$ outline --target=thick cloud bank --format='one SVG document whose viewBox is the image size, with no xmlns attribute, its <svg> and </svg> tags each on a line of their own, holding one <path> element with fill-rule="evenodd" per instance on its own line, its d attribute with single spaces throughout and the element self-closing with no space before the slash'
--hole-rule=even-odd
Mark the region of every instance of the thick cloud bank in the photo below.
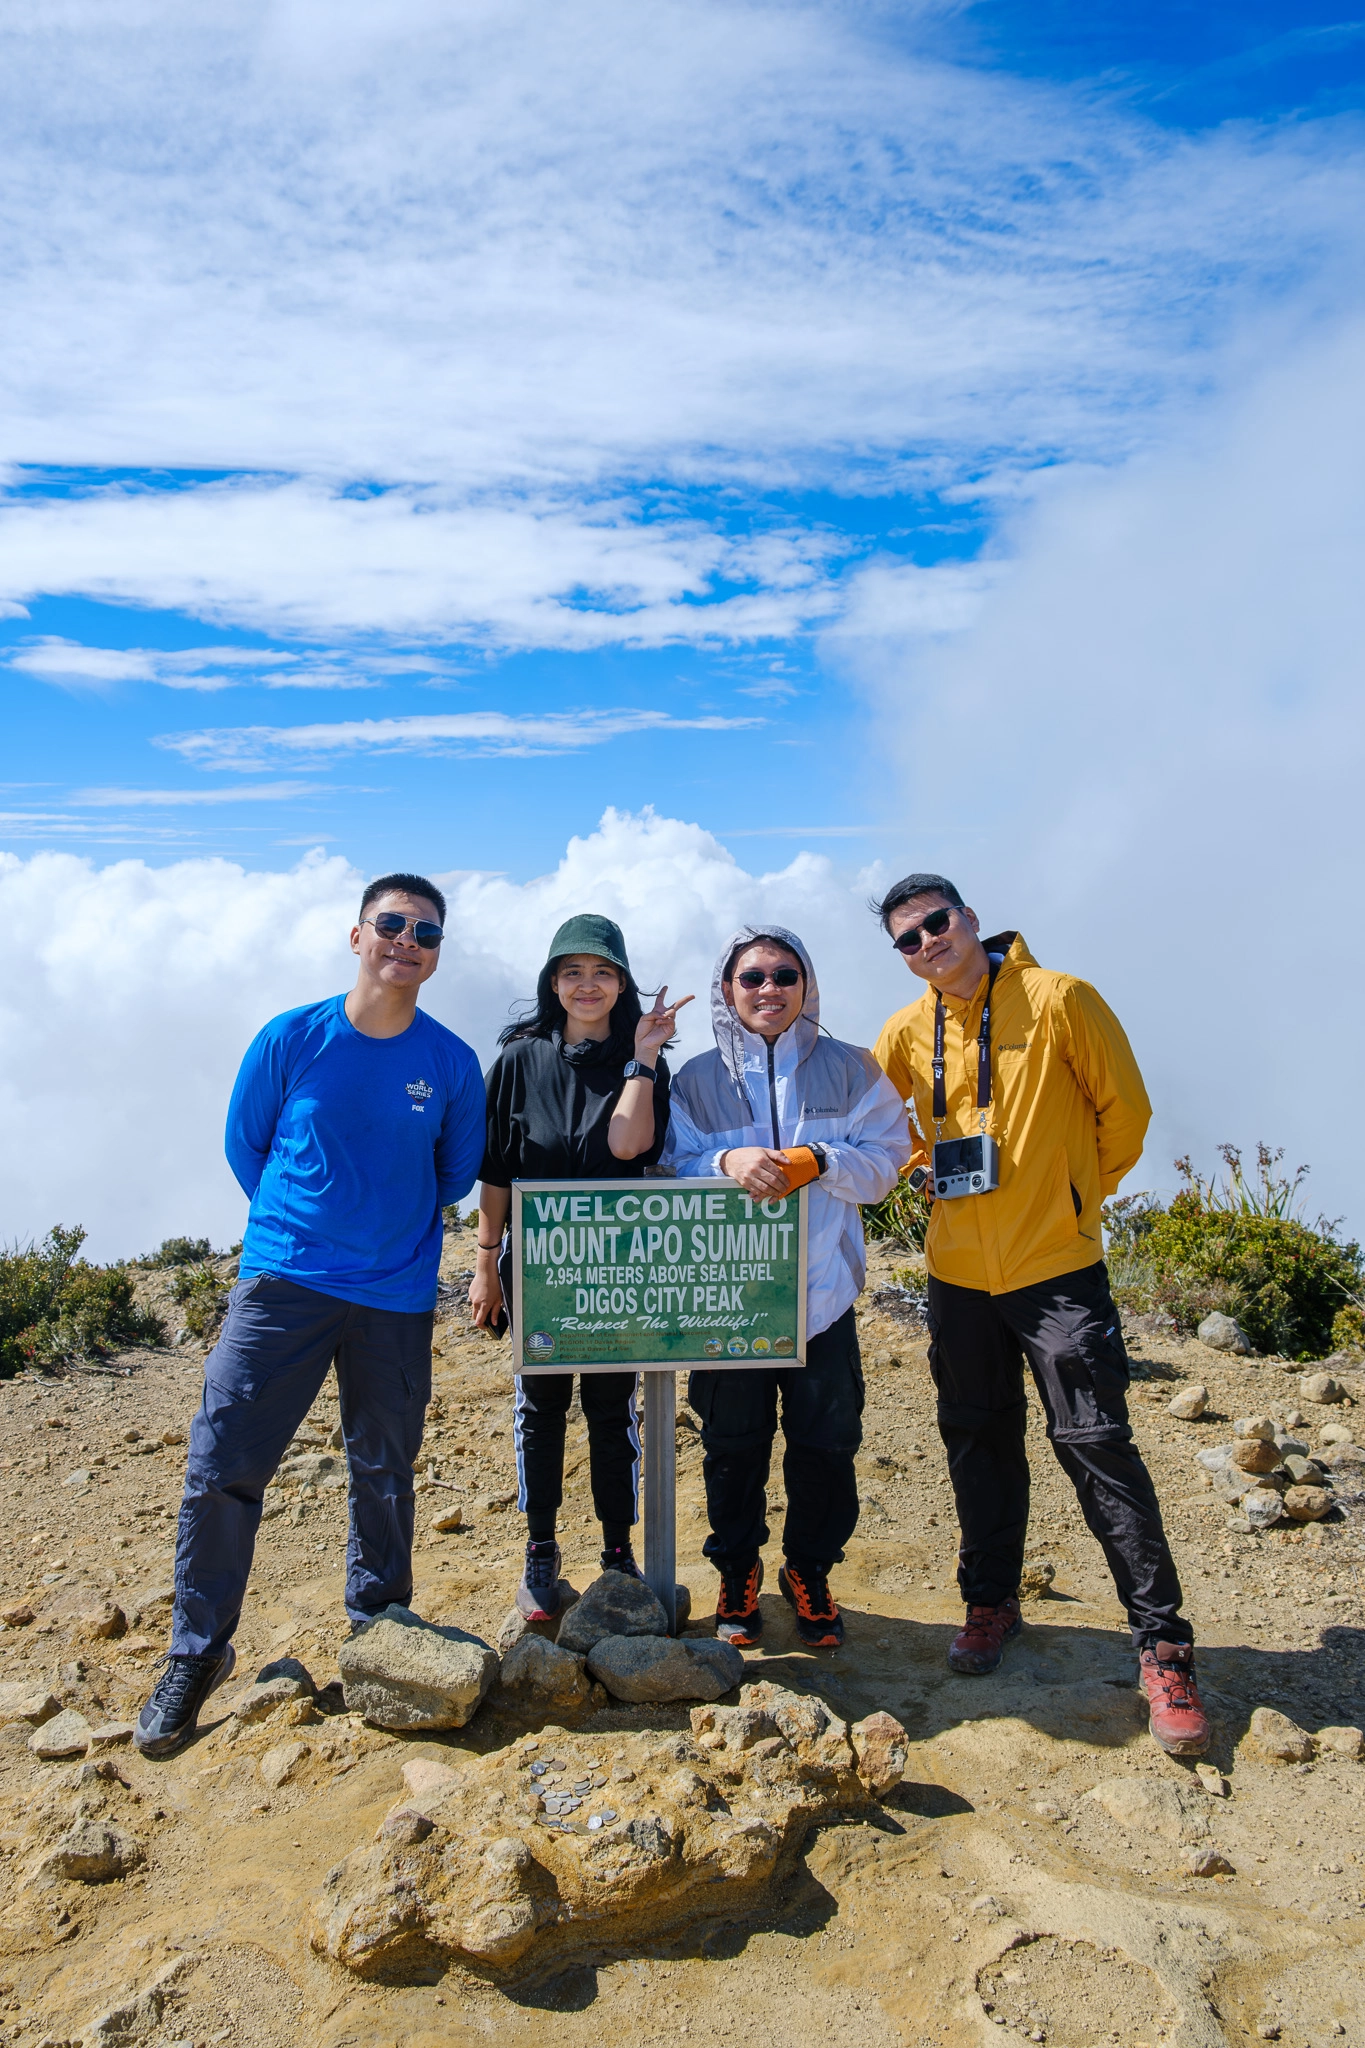
<svg viewBox="0 0 1365 2048">
<path fill-rule="evenodd" d="M 155 869 L 135 860 L 100 868 L 63 853 L 0 859 L 0 897 L 6 929 L 26 937 L 0 1002 L 0 1148 L 7 1162 L 0 1199 L 0 1238 L 30 1238 L 57 1221 L 87 1225 L 94 1256 L 136 1254 L 174 1233 L 208 1234 L 221 1244 L 240 1236 L 246 1206 L 222 1159 L 222 1117 L 237 1064 L 252 1035 L 270 1015 L 349 986 L 354 966 L 346 943 L 363 879 L 341 859 L 310 856 L 288 873 L 250 873 L 221 860 L 188 861 Z M 706 993 L 716 948 L 740 921 L 773 917 L 808 939 L 826 987 L 826 1019 L 836 1032 L 867 1039 L 900 996 L 904 977 L 863 906 L 876 874 L 839 875 L 827 859 L 802 852 L 780 874 L 750 875 L 701 828 L 669 819 L 607 814 L 596 833 L 572 841 L 554 873 L 523 885 L 468 871 L 447 877 L 451 938 L 423 1001 L 487 1059 L 511 1004 L 531 993 L 550 935 L 568 913 L 590 907 L 620 919 L 642 984 L 696 992 L 681 1050 L 688 1054 L 706 1042 Z"/>
</svg>

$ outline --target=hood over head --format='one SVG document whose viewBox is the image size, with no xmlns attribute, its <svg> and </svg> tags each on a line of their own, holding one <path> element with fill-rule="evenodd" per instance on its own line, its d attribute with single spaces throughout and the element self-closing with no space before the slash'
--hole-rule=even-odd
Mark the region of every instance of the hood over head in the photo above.
<svg viewBox="0 0 1365 2048">
<path fill-rule="evenodd" d="M 793 932 L 774 924 L 740 926 L 728 939 L 715 964 L 711 990 L 711 1015 L 716 1043 L 729 1076 L 743 1096 L 745 1089 L 743 1078 L 747 1050 L 764 1043 L 758 1036 L 747 1031 L 726 1001 L 723 989 L 724 971 L 737 950 L 766 939 L 791 951 L 802 965 L 805 982 L 805 999 L 802 1012 L 783 1037 L 795 1039 L 798 1065 L 810 1055 L 818 1038 L 820 1005 L 818 984 L 811 959 L 802 941 Z"/>
</svg>

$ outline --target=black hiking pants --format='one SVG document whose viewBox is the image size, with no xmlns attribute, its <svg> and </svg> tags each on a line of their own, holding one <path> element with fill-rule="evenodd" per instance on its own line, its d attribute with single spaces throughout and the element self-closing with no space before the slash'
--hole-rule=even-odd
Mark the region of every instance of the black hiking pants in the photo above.
<svg viewBox="0 0 1365 2048">
<path fill-rule="evenodd" d="M 938 1426 L 945 1445 L 961 1531 L 958 1580 L 965 1602 L 995 1605 L 1017 1594 L 1024 1560 L 1030 1489 L 1023 1370 L 1028 1366 L 1043 1404 L 1052 1448 L 1075 1489 L 1088 1528 L 1099 1541 L 1139 1650 L 1156 1642 L 1190 1643 L 1193 1629 L 1179 1614 L 1182 1594 L 1150 1475 L 1133 1441 L 1125 1404 L 1130 1371 L 1105 1266 L 1101 1261 L 1080 1271 L 999 1295 L 928 1278 L 930 1365 L 938 1396 Z"/>
</svg>

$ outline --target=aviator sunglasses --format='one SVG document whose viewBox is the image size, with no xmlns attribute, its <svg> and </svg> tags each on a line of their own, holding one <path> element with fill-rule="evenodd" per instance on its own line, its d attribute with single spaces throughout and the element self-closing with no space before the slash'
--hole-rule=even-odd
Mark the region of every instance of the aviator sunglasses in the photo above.
<svg viewBox="0 0 1365 2048">
<path fill-rule="evenodd" d="M 388 939 L 395 939 L 410 930 L 418 947 L 424 950 L 435 950 L 441 943 L 444 936 L 443 928 L 433 921 L 408 919 L 398 913 L 391 912 L 360 920 L 372 925 L 378 935 Z"/>
<path fill-rule="evenodd" d="M 778 988 L 789 988 L 795 986 L 801 979 L 800 971 L 793 967 L 783 966 L 770 972 L 754 969 L 741 971 L 735 978 L 745 990 L 756 991 L 769 981 Z"/>
<path fill-rule="evenodd" d="M 893 946 L 904 954 L 912 954 L 920 950 L 924 935 L 941 936 L 948 928 L 952 915 L 952 908 L 946 907 L 937 910 L 925 917 L 920 924 L 908 928 L 893 940 Z"/>
</svg>

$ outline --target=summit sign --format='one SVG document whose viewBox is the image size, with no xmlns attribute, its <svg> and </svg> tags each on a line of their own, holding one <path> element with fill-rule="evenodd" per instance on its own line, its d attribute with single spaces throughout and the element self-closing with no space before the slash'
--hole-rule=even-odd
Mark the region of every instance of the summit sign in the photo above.
<svg viewBox="0 0 1365 2048">
<path fill-rule="evenodd" d="M 521 1372 L 710 1369 L 805 1364 L 806 1192 L 757 1202 L 728 1179 L 655 1180 L 515 1183 L 512 1202 L 513 1330 Z"/>
</svg>

